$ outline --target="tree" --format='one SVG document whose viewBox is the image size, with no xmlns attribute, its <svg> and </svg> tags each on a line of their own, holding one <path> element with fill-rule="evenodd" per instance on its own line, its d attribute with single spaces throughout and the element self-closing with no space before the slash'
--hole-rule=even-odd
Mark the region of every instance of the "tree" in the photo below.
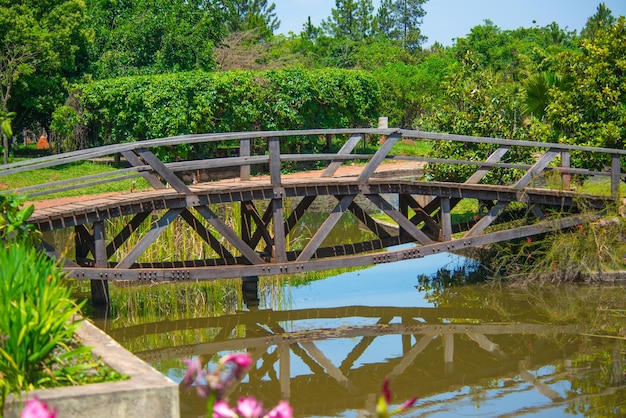
<svg viewBox="0 0 626 418">
<path fill-rule="evenodd" d="M 126 1 L 104 0 L 87 0 L 91 12 L 89 22 L 95 33 L 96 42 L 92 51 L 94 62 L 91 68 L 93 76 L 97 79 L 131 75 L 183 71 L 195 69 L 211 70 L 214 66 L 213 47 L 221 42 L 224 37 L 223 11 L 211 2 L 200 0 L 148 0 Z"/>
<path fill-rule="evenodd" d="M 395 0 L 392 4 L 391 10 L 392 12 L 394 27 L 392 34 L 394 38 L 402 42 L 403 47 L 408 50 L 413 51 L 417 50 L 427 38 L 421 34 L 420 27 L 422 20 L 426 13 L 423 7 L 427 0 Z"/>
<path fill-rule="evenodd" d="M 373 30 L 375 34 L 381 37 L 392 39 L 391 38 L 394 25 L 394 21 L 392 13 L 392 0 L 382 0 L 380 5 L 377 11 L 374 21 Z"/>
<path fill-rule="evenodd" d="M 559 142 L 565 143 L 612 148 L 624 148 L 626 137 L 626 60 L 626 18 L 621 15 L 615 24 L 596 32 L 595 37 L 582 39 L 580 45 L 582 52 L 569 52 L 562 55 L 558 61 L 557 72 L 570 81 L 567 89 L 554 89 L 550 91 L 551 100 L 546 109 L 546 120 L 556 129 L 559 136 Z M 608 162 L 604 160 L 583 160 L 584 155 L 573 156 L 572 163 L 597 169 Z"/>
<path fill-rule="evenodd" d="M 0 75 L 2 91 L 2 111 L 6 113 L 9 108 L 17 113 L 14 123 L 18 126 L 48 126 L 53 108 L 65 100 L 67 83 L 82 74 L 86 61 L 90 34 L 84 26 L 85 12 L 85 5 L 82 0 L 51 0 L 40 2 L 19 0 L 11 2 L 5 1 L 0 3 Z M 8 147 L 4 144 L 5 154 Z"/>
<path fill-rule="evenodd" d="M 268 4 L 267 0 L 222 0 L 220 2 L 225 13 L 227 29 L 230 33 L 254 30 L 258 32 L 260 38 L 264 39 L 271 38 L 275 30 L 279 29 L 280 23 L 276 16 L 274 3 Z"/>
<path fill-rule="evenodd" d="M 596 12 L 593 16 L 589 17 L 584 28 L 582 30 L 580 35 L 584 38 L 590 38 L 594 37 L 596 33 L 600 30 L 606 29 L 615 24 L 616 20 L 611 11 L 604 3 L 600 3 L 597 8 Z"/>
<path fill-rule="evenodd" d="M 322 22 L 322 28 L 330 35 L 338 39 L 358 42 L 368 38 L 371 33 L 371 27 L 373 7 L 372 0 L 335 0 L 335 8 L 331 9 L 331 16 Z"/>
</svg>

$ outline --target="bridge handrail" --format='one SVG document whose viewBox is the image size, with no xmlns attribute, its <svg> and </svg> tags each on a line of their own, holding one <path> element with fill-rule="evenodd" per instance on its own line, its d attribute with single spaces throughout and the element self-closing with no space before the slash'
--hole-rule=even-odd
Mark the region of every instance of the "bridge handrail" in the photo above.
<svg viewBox="0 0 626 418">
<path fill-rule="evenodd" d="M 613 161 L 611 171 L 595 171 L 566 166 L 558 167 L 543 167 L 543 170 L 554 170 L 563 175 L 579 174 L 593 176 L 611 176 L 613 193 L 620 178 L 626 177 L 619 171 L 619 158 L 626 155 L 626 150 L 593 147 L 565 144 L 438 133 L 415 130 L 359 128 L 349 129 L 321 129 L 282 131 L 265 131 L 195 134 L 160 138 L 149 140 L 109 145 L 12 163 L 0 166 L 0 177 L 11 174 L 52 167 L 73 162 L 104 157 L 119 153 L 126 153 L 155 147 L 236 140 L 266 139 L 302 136 L 343 135 L 379 135 L 384 136 L 397 135 L 403 139 L 447 141 L 474 143 L 486 143 L 506 147 L 530 147 L 564 153 L 575 151 L 611 154 Z M 508 169 L 520 169 L 531 170 L 533 166 L 526 164 L 505 163 L 498 161 L 488 161 L 450 160 L 437 158 L 387 156 L 389 149 L 377 156 L 366 154 L 339 153 L 335 154 L 279 154 L 275 164 L 285 161 L 324 161 L 365 160 L 378 158 L 376 165 L 383 159 L 407 160 L 420 162 L 474 165 L 486 168 L 498 167 Z M 135 178 L 156 171 L 152 165 L 140 163 L 129 168 L 119 169 L 114 172 L 91 175 L 0 192 L 1 193 L 13 192 L 24 193 L 44 189 L 49 189 L 29 194 L 34 197 L 68 190 L 88 187 L 109 182 Z M 240 167 L 272 163 L 272 149 L 268 155 L 230 157 L 170 163 L 162 165 L 172 172 L 213 168 Z"/>
</svg>

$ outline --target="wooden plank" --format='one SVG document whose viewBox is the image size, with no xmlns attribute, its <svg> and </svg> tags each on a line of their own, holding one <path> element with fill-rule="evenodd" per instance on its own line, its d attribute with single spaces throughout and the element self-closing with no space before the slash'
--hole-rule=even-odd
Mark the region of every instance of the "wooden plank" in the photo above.
<svg viewBox="0 0 626 418">
<path fill-rule="evenodd" d="M 297 259 L 298 262 L 307 261 L 311 258 L 327 236 L 353 201 L 355 197 L 354 195 L 350 195 L 346 196 L 343 196 L 325 221 L 318 229 Z"/>
<path fill-rule="evenodd" d="M 421 244 L 429 244 L 433 242 L 428 236 L 421 231 L 415 228 L 415 225 L 410 220 L 405 217 L 382 197 L 378 195 L 370 194 L 366 194 L 365 196 L 381 209 L 397 223 L 399 227 Z"/>
<path fill-rule="evenodd" d="M 358 182 L 361 183 L 367 182 L 372 175 L 385 158 L 389 152 L 402 136 L 400 133 L 394 133 L 389 136 L 383 144 L 382 144 L 358 177 Z"/>
<path fill-rule="evenodd" d="M 363 137 L 362 135 L 353 135 L 343 144 L 342 148 L 338 151 L 337 155 L 346 155 L 351 154 L 355 147 L 356 147 Z M 343 159 L 339 160 L 333 160 L 327 167 L 321 175 L 321 177 L 332 177 L 341 165 L 343 161 Z"/>
<path fill-rule="evenodd" d="M 154 174 L 144 171 L 140 173 L 154 189 L 165 189 L 166 187 Z M 132 151 L 124 151 L 120 154 L 133 166 L 137 167 L 141 167 L 146 166 L 137 155 Z"/>
<path fill-rule="evenodd" d="M 125 258 L 118 263 L 115 269 L 126 269 L 131 267 L 135 262 L 158 237 L 171 223 L 175 218 L 179 216 L 183 209 L 170 209 L 158 222 L 153 225 L 153 227 L 137 244 L 127 255 Z"/>
<path fill-rule="evenodd" d="M 218 232 L 238 250 L 247 260 L 253 264 L 264 264 L 264 262 L 256 252 L 245 243 L 242 239 L 238 237 L 232 229 L 227 225 L 213 212 L 207 206 L 199 206 L 195 208 Z"/>
<path fill-rule="evenodd" d="M 378 237 L 383 239 L 392 237 L 383 227 L 364 210 L 360 206 L 353 201 L 348 208 L 363 225 L 364 225 Z"/>
<path fill-rule="evenodd" d="M 193 196 L 193 192 L 171 171 L 151 152 L 144 148 L 136 149 L 136 153 L 147 163 L 178 192 Z"/>
</svg>

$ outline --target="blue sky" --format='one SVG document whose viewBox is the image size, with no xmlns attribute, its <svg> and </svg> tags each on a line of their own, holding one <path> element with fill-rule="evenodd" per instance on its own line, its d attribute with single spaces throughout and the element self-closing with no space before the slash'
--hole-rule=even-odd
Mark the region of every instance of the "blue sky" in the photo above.
<svg viewBox="0 0 626 418">
<path fill-rule="evenodd" d="M 585 25 L 587 18 L 595 13 L 600 0 L 428 0 L 425 5 L 426 15 L 423 20 L 422 31 L 428 38 L 426 47 L 437 41 L 445 45 L 451 45 L 453 38 L 465 36 L 471 28 L 482 23 L 485 19 L 489 19 L 502 29 L 512 29 L 537 25 L 544 26 L 556 21 L 563 28 L 579 31 Z M 303 24 L 309 15 L 316 26 L 328 17 L 335 4 L 335 0 L 273 0 L 276 6 L 277 15 L 281 23 L 278 33 L 300 32 Z M 610 9 L 615 17 L 626 14 L 626 0 L 604 0 L 605 5 Z M 375 8 L 380 4 L 379 0 L 374 0 Z"/>
</svg>

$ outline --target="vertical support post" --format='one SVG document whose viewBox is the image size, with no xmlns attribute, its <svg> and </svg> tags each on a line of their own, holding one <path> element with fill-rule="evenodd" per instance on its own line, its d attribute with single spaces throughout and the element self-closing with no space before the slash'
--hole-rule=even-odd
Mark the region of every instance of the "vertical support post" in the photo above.
<svg viewBox="0 0 626 418">
<path fill-rule="evenodd" d="M 561 166 L 568 169 L 571 167 L 570 154 L 569 150 L 561 150 Z M 562 187 L 563 190 L 571 190 L 571 173 L 564 173 L 561 175 Z"/>
<path fill-rule="evenodd" d="M 274 235 L 273 239 L 274 243 L 274 252 L 273 256 L 278 263 L 287 262 L 286 247 L 286 237 L 284 223 L 284 217 L 283 202 L 282 198 L 275 198 L 271 201 L 273 212 L 273 225 Z"/>
<path fill-rule="evenodd" d="M 614 199 L 618 199 L 619 197 L 620 179 L 621 175 L 620 156 L 619 154 L 612 154 L 612 158 L 611 181 L 611 194 Z"/>
<path fill-rule="evenodd" d="M 442 233 L 441 241 L 448 241 L 452 239 L 452 233 L 451 210 L 451 205 L 449 197 L 440 197 L 441 215 L 441 235 Z"/>
<path fill-rule="evenodd" d="M 95 266 L 101 268 L 107 267 L 107 257 L 104 222 L 100 221 L 98 222 L 94 222 L 93 228 L 94 242 L 94 250 Z M 91 280 L 92 303 L 96 306 L 109 306 L 109 288 L 107 280 Z"/>
<path fill-rule="evenodd" d="M 250 157 L 251 153 L 251 138 L 241 138 L 240 141 L 240 149 L 239 153 L 240 157 Z M 240 181 L 250 181 L 251 168 L 249 164 L 240 166 Z"/>
<path fill-rule="evenodd" d="M 275 188 L 281 187 L 281 177 L 280 146 L 279 137 L 273 137 L 269 139 L 269 165 L 271 181 L 272 186 Z"/>
<path fill-rule="evenodd" d="M 284 224 L 283 204 L 283 200 L 284 191 L 282 187 L 281 174 L 280 147 L 279 137 L 271 137 L 269 140 L 270 177 L 272 186 L 274 191 L 274 197 L 271 202 L 273 214 L 274 246 L 273 256 L 277 262 L 287 262 L 286 247 L 286 240 Z"/>
</svg>

